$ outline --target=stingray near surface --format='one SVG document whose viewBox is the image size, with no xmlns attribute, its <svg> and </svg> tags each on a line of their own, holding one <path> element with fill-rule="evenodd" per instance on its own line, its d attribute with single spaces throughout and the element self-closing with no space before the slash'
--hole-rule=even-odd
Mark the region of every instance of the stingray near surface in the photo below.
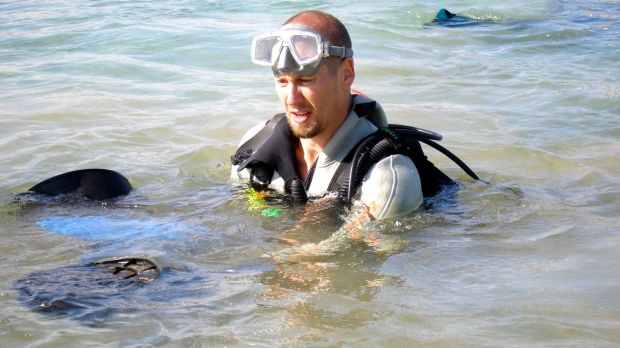
<svg viewBox="0 0 620 348">
<path fill-rule="evenodd" d="M 159 276 L 160 271 L 153 261 L 142 258 L 124 258 L 94 262 L 89 264 L 64 266 L 56 269 L 34 272 L 25 277 L 14 282 L 14 288 L 20 293 L 19 300 L 26 304 L 32 310 L 58 316 L 68 316 L 79 318 L 86 316 L 101 316 L 115 309 L 132 308 L 127 305 L 134 293 L 145 285 L 155 280 Z"/>
<path fill-rule="evenodd" d="M 486 19 L 479 19 L 463 15 L 453 13 L 447 9 L 442 8 L 438 12 L 432 22 L 433 24 L 450 27 L 455 27 L 475 25 L 489 23 L 494 23 L 494 21 Z"/>
<path fill-rule="evenodd" d="M 111 240 L 134 241 L 141 238 L 177 239 L 185 235 L 190 230 L 186 225 L 173 220 L 138 218 L 116 219 L 111 217 L 94 215 L 101 213 L 101 206 L 108 207 L 108 201 L 128 194 L 132 188 L 127 178 L 115 171 L 104 169 L 83 169 L 54 176 L 33 186 L 26 192 L 15 195 L 13 202 L 25 213 L 36 216 L 36 225 L 48 231 L 74 237 L 99 240 Z M 160 268 L 152 260 L 140 257 L 125 257 L 107 259 L 34 272 L 13 282 L 13 287 L 19 294 L 19 300 L 34 311 L 58 317 L 68 317 L 94 323 L 99 322 L 114 313 L 138 310 L 148 284 L 154 283 L 160 274 Z M 174 272 L 175 276 L 188 277 L 184 272 Z M 60 216 L 47 216 L 50 210 L 57 214 L 61 212 Z"/>
<path fill-rule="evenodd" d="M 83 169 L 65 173 L 52 177 L 33 186 L 28 191 L 54 196 L 62 194 L 77 193 L 94 200 L 103 200 L 115 198 L 120 196 L 127 195 L 132 189 L 131 185 L 126 177 L 119 173 L 108 169 Z"/>
<path fill-rule="evenodd" d="M 186 308 L 187 311 L 195 310 L 198 303 L 205 306 L 204 312 L 221 300 L 221 296 L 212 296 L 222 293 L 222 288 L 242 292 L 246 291 L 246 281 L 239 281 L 273 269 L 273 264 L 254 264 L 224 271 L 209 270 L 170 265 L 162 267 L 158 266 L 150 259 L 134 257 L 63 266 L 51 269 L 32 272 L 24 277 L 13 282 L 13 287 L 18 294 L 18 300 L 31 310 L 52 318 L 69 318 L 85 325 L 97 327 L 117 324 L 120 316 L 130 313 L 155 311 L 158 315 L 169 310 L 175 313 Z"/>
<path fill-rule="evenodd" d="M 13 200 L 22 210 L 31 212 L 36 208 L 49 208 L 53 209 L 52 215 L 45 215 L 38 218 L 36 222 L 37 226 L 48 231 L 69 236 L 95 240 L 109 240 L 119 238 L 126 240 L 134 240 L 154 237 L 166 239 L 180 239 L 194 229 L 175 219 L 155 218 L 131 215 L 117 216 L 105 212 L 100 208 L 119 207 L 129 207 L 114 201 L 129 194 L 133 188 L 126 177 L 115 171 L 107 169 L 82 169 L 64 173 L 47 179 L 33 186 L 26 192 L 16 194 Z M 54 207 L 69 206 L 67 211 L 58 210 Z M 132 204 L 131 208 L 138 207 Z"/>
</svg>

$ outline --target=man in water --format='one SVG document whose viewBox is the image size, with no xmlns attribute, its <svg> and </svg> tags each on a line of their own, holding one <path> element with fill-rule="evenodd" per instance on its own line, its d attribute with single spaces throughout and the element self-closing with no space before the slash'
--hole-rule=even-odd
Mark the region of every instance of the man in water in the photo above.
<svg viewBox="0 0 620 348">
<path fill-rule="evenodd" d="M 337 169 L 358 142 L 378 130 L 377 123 L 387 124 L 381 108 L 377 103 L 363 96 L 351 93 L 355 72 L 351 39 L 345 26 L 334 16 L 320 11 L 304 11 L 288 19 L 278 31 L 255 37 L 252 46 L 252 62 L 271 67 L 275 78 L 276 91 L 287 116 L 261 123 L 247 132 L 242 139 L 240 147 L 233 159 L 232 179 L 247 181 L 288 192 L 302 190 L 310 197 L 324 197 L 334 189 L 332 179 L 337 173 Z M 409 157 L 402 155 L 391 155 L 375 163 L 365 176 L 356 196 L 357 200 L 362 203 L 368 219 L 379 219 L 410 213 L 421 205 L 423 198 L 420 176 L 416 167 Z M 369 105 L 383 119 L 373 122 L 372 117 L 366 117 Z"/>
</svg>

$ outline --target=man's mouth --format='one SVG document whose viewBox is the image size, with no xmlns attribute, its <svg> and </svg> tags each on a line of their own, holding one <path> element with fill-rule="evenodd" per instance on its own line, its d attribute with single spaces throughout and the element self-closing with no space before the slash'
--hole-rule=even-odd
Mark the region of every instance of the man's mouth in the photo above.
<svg viewBox="0 0 620 348">
<path fill-rule="evenodd" d="M 291 117 L 294 122 L 298 124 L 302 124 L 308 121 L 309 120 L 312 113 L 311 111 L 297 111 L 293 112 L 290 112 Z"/>
</svg>

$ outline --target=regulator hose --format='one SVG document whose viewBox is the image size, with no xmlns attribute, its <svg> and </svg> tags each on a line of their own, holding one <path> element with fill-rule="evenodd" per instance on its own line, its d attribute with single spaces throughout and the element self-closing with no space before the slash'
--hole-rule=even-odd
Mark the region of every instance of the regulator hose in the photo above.
<svg viewBox="0 0 620 348">
<path fill-rule="evenodd" d="M 357 149 L 352 159 L 352 163 L 348 179 L 344 186 L 346 189 L 346 201 L 351 202 L 354 191 L 359 185 L 363 179 L 363 176 L 356 174 L 359 172 L 366 174 L 374 164 L 384 157 L 394 152 L 391 150 L 398 146 L 387 137 L 381 139 L 374 134 L 373 134 L 363 139 Z M 370 147 L 370 151 L 366 150 Z"/>
<path fill-rule="evenodd" d="M 363 176 L 357 173 L 366 174 L 374 164 L 386 156 L 397 154 L 406 154 L 409 149 L 408 145 L 399 141 L 400 136 L 411 136 L 417 140 L 430 146 L 442 153 L 453 161 L 466 173 L 475 180 L 481 180 L 466 164 L 450 151 L 432 140 L 440 141 L 443 137 L 438 133 L 423 129 L 414 127 L 395 124 L 391 124 L 362 139 L 353 156 L 348 179 L 341 188 L 340 192 L 340 196 L 346 198 L 346 202 L 351 202 L 355 190 L 361 183 Z"/>
</svg>

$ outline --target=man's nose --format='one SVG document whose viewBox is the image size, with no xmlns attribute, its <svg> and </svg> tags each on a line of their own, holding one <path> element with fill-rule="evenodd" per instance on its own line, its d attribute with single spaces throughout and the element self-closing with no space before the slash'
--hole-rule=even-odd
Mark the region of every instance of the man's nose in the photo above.
<svg viewBox="0 0 620 348">
<path fill-rule="evenodd" d="M 287 104 L 290 105 L 298 105 L 302 103 L 303 103 L 303 96 L 298 85 L 295 83 L 290 83 L 288 87 L 287 100 Z"/>
</svg>

